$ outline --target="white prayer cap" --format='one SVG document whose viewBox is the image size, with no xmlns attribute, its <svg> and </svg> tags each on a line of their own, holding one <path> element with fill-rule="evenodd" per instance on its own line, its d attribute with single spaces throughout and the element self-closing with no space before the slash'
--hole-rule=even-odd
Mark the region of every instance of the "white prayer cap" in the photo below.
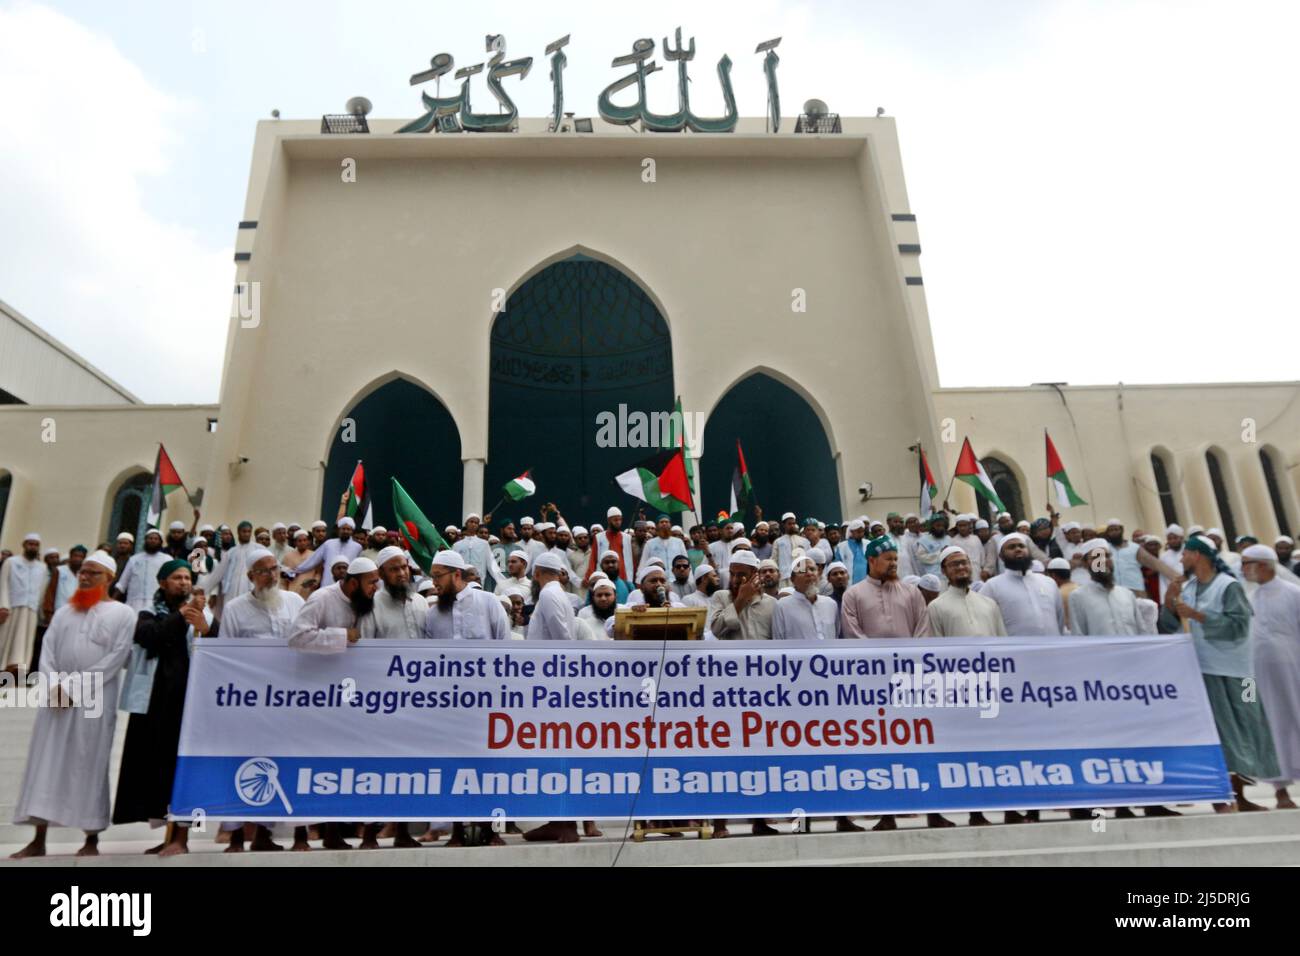
<svg viewBox="0 0 1300 956">
<path fill-rule="evenodd" d="M 585 526 L 578 525 L 571 528 L 571 532 L 574 536 L 590 534 Z"/>
<path fill-rule="evenodd" d="M 1108 519 L 1107 518 L 1106 527 L 1117 526 L 1123 527 L 1123 522 L 1118 518 L 1113 517 Z"/>
<path fill-rule="evenodd" d="M 210 532 L 215 533 L 215 528 L 210 524 L 203 524 L 199 529 L 199 533 Z"/>
<path fill-rule="evenodd" d="M 1015 541 L 1019 541 L 1028 547 L 1030 543 L 1028 536 L 1018 531 L 1007 534 L 1003 537 L 998 550 L 1004 549 L 1009 542 Z"/>
<path fill-rule="evenodd" d="M 31 541 L 39 543 L 41 540 L 40 534 L 36 532 L 30 532 L 24 536 L 23 543 Z"/>
<path fill-rule="evenodd" d="M 768 522 L 764 520 L 761 520 L 754 525 L 754 529 L 756 530 L 761 527 L 764 528 L 771 528 Z"/>
<path fill-rule="evenodd" d="M 863 521 L 859 519 L 855 519 L 849 523 L 847 527 L 850 532 L 858 530 L 865 530 L 865 525 Z"/>
<path fill-rule="evenodd" d="M 593 523 L 590 528 L 590 534 L 594 535 L 604 530 L 603 525 L 597 523 Z"/>
<path fill-rule="evenodd" d="M 532 526 L 535 524 L 534 519 L 530 516 L 525 516 L 520 519 L 520 526 Z"/>
<path fill-rule="evenodd" d="M 208 546 L 208 542 L 200 536 L 196 538 L 192 546 L 194 548 L 205 548 Z"/>
<path fill-rule="evenodd" d="M 160 539 L 164 539 L 165 537 L 161 530 L 157 528 L 148 528 L 145 533 L 146 537 L 150 535 L 157 535 Z"/>
<path fill-rule="evenodd" d="M 873 520 L 869 522 L 868 527 L 869 529 L 873 529 L 877 527 L 884 528 L 885 524 L 878 520 Z"/>
<path fill-rule="evenodd" d="M 768 558 L 759 560 L 758 567 L 761 570 L 766 569 L 779 570 L 779 566 L 775 560 Z M 796 556 L 795 561 L 801 560 L 806 558 L 811 559 L 811 555 L 802 552 Z"/>
<path fill-rule="evenodd" d="M 179 530 L 184 532 L 185 528 L 184 523 L 178 520 L 169 523 L 169 531 Z"/>
<path fill-rule="evenodd" d="M 247 560 L 247 567 L 250 568 L 258 561 L 269 556 L 274 560 L 274 554 L 268 549 L 259 546 L 254 548 L 248 553 Z"/>
<path fill-rule="evenodd" d="M 464 520 L 466 523 L 472 520 L 477 520 L 481 521 L 481 515 L 474 512 L 470 512 L 465 516 Z"/>
<path fill-rule="evenodd" d="M 787 512 L 782 515 L 781 520 L 783 524 L 786 520 L 793 519 L 797 520 L 796 515 L 792 512 Z"/>
<path fill-rule="evenodd" d="M 608 549 L 600 554 L 598 563 L 603 562 L 608 557 L 613 557 L 616 559 L 620 558 L 619 554 L 611 549 Z"/>
<path fill-rule="evenodd" d="M 542 569 L 557 572 L 561 572 L 569 570 L 565 567 L 565 563 L 557 554 L 547 551 L 539 555 L 533 563 L 534 570 Z"/>
<path fill-rule="evenodd" d="M 731 567 L 743 566 L 757 569 L 759 562 L 757 558 L 751 551 L 742 550 L 731 554 L 730 563 Z"/>
<path fill-rule="evenodd" d="M 293 536 L 295 540 L 300 536 L 305 537 L 310 537 L 309 533 L 306 529 L 299 527 L 295 532 Z"/>
<path fill-rule="evenodd" d="M 123 541 L 134 542 L 134 536 L 130 533 L 125 531 L 118 534 L 116 541 Z"/>
<path fill-rule="evenodd" d="M 1017 531 L 1022 527 L 1029 529 L 1031 526 L 1029 521 L 1025 520 L 1022 520 L 1016 524 Z"/>
<path fill-rule="evenodd" d="M 924 590 L 936 593 L 942 589 L 942 585 L 937 576 L 931 573 L 928 573 L 920 577 L 917 586 Z"/>
<path fill-rule="evenodd" d="M 1097 538 L 1090 542 L 1079 553 L 1085 555 L 1089 555 L 1099 551 L 1110 552 L 1111 548 L 1107 541 L 1103 538 Z"/>
<path fill-rule="evenodd" d="M 112 556 L 102 550 L 97 550 L 84 560 L 84 564 L 93 564 L 115 574 L 117 569 L 116 564 Z"/>
<path fill-rule="evenodd" d="M 356 529 L 355 521 L 351 518 L 346 516 L 339 519 L 336 523 L 338 528 L 343 528 Z"/>
<path fill-rule="evenodd" d="M 652 561 L 645 564 L 637 571 L 635 581 L 636 584 L 640 585 L 646 576 L 654 572 L 658 572 L 666 575 L 666 570 L 663 565 Z"/>
<path fill-rule="evenodd" d="M 1012 515 L 1005 511 L 996 513 L 995 520 L 1001 520 L 1002 518 L 1006 518 L 1010 519 Z"/>
<path fill-rule="evenodd" d="M 902 583 L 915 586 L 919 584 L 920 576 L 914 574 L 903 576 Z"/>
<path fill-rule="evenodd" d="M 444 533 L 451 533 L 458 532 L 459 528 L 453 524 L 450 524 L 444 527 Z"/>
<path fill-rule="evenodd" d="M 382 567 L 387 562 L 396 558 L 400 558 L 405 563 L 407 559 L 407 555 L 401 548 L 389 545 L 379 551 L 375 559 L 376 566 Z"/>
<path fill-rule="evenodd" d="M 618 516 L 622 516 L 621 510 L 616 506 L 611 506 L 607 511 L 606 519 Z"/>
<path fill-rule="evenodd" d="M 488 539 L 489 543 L 494 545 L 500 543 L 500 539 L 495 535 L 489 535 Z"/>
<path fill-rule="evenodd" d="M 374 561 L 368 558 L 359 556 L 351 561 L 348 565 L 347 570 L 348 575 L 360 575 L 379 570 Z"/>
<path fill-rule="evenodd" d="M 1221 538 L 1225 537 L 1223 531 L 1217 527 L 1211 527 L 1203 533 L 1207 536 L 1215 535 Z"/>
<path fill-rule="evenodd" d="M 836 560 L 827 565 L 825 571 L 827 575 L 836 570 L 843 570 L 847 572 L 848 570 L 847 566 L 841 561 Z"/>
<path fill-rule="evenodd" d="M 310 526 L 312 530 L 318 529 L 325 529 L 328 527 L 327 523 L 323 520 L 319 519 L 315 521 Z"/>
<path fill-rule="evenodd" d="M 280 530 L 287 530 L 287 525 L 282 522 L 276 521 L 272 526 L 270 530 L 273 532 Z"/>
<path fill-rule="evenodd" d="M 966 556 L 967 552 L 959 546 L 953 545 L 944 548 L 940 553 L 939 565 L 941 568 L 948 557 L 958 554 Z"/>
<path fill-rule="evenodd" d="M 683 528 L 679 525 L 672 525 L 669 533 L 675 533 L 679 534 L 683 533 Z"/>
<path fill-rule="evenodd" d="M 416 586 L 417 593 L 424 594 L 434 590 L 434 583 L 431 578 L 422 578 Z"/>
<path fill-rule="evenodd" d="M 1173 535 L 1181 537 L 1184 536 L 1184 529 L 1176 523 L 1170 523 L 1165 529 L 1166 536 Z"/>
<path fill-rule="evenodd" d="M 616 593 L 617 591 L 616 585 L 606 577 L 602 577 L 599 581 L 594 581 L 591 586 L 592 593 L 598 590 L 607 589 Z"/>
<path fill-rule="evenodd" d="M 338 566 L 342 565 L 345 567 L 349 564 L 349 559 L 341 555 L 331 563 L 331 569 Z"/>
<path fill-rule="evenodd" d="M 554 523 L 548 521 L 546 522 L 542 522 L 535 524 L 535 530 L 539 531 L 552 530 L 557 527 Z"/>
<path fill-rule="evenodd" d="M 375 526 L 372 530 L 372 535 L 381 533 L 386 535 L 388 532 L 386 528 L 382 526 Z"/>
<path fill-rule="evenodd" d="M 779 597 L 784 597 L 793 596 L 797 593 L 793 587 L 788 586 L 779 589 L 778 594 Z"/>
<path fill-rule="evenodd" d="M 1188 530 L 1187 536 L 1190 537 L 1204 532 L 1204 527 L 1199 525 L 1192 525 Z"/>
<path fill-rule="evenodd" d="M 990 527 L 988 521 L 982 518 L 975 521 L 975 530 L 987 529 Z"/>
<path fill-rule="evenodd" d="M 599 580 L 609 580 L 609 576 L 602 571 L 596 569 L 589 577 L 589 581 L 593 583 Z"/>
<path fill-rule="evenodd" d="M 1034 559 L 1031 563 L 1031 572 L 1041 574 L 1044 572 L 1044 567 L 1041 561 Z"/>
<path fill-rule="evenodd" d="M 908 512 L 904 517 L 904 521 L 915 519 L 919 519 L 919 514 L 912 512 Z"/>
<path fill-rule="evenodd" d="M 1062 526 L 1062 530 L 1066 532 L 1077 530 L 1081 530 L 1082 527 L 1080 523 L 1076 521 L 1069 521 Z"/>
<path fill-rule="evenodd" d="M 438 552 L 433 559 L 431 563 L 435 566 L 446 567 L 459 570 L 463 570 L 468 566 L 463 557 L 457 552 L 453 550 L 444 550 Z"/>
<path fill-rule="evenodd" d="M 752 542 L 747 538 L 742 536 L 732 539 L 728 546 L 731 551 L 734 552 L 740 547 L 752 549 Z"/>
<path fill-rule="evenodd" d="M 709 564 L 706 562 L 701 564 L 693 571 L 693 580 L 697 582 L 703 577 L 710 573 L 713 573 L 715 569 Z"/>
<path fill-rule="evenodd" d="M 730 526 L 732 532 L 744 536 L 745 530 L 743 523 L 739 522 L 732 522 Z"/>
<path fill-rule="evenodd" d="M 1281 535 L 1276 539 L 1275 544 L 1287 544 L 1294 545 L 1294 541 L 1290 536 L 1286 535 Z"/>
<path fill-rule="evenodd" d="M 821 566 L 825 564 L 827 560 L 826 552 L 821 548 L 813 548 L 810 554 L 818 566 Z"/>
<path fill-rule="evenodd" d="M 1067 560 L 1061 557 L 1057 557 L 1051 559 L 1048 563 L 1047 570 L 1056 570 L 1071 571 L 1071 563 Z"/>
<path fill-rule="evenodd" d="M 791 563 L 791 574 L 804 567 L 811 565 L 812 570 L 817 570 L 818 566 L 812 554 L 806 553 L 793 559 Z"/>
<path fill-rule="evenodd" d="M 474 589 L 483 590 L 481 582 L 476 580 L 474 581 L 470 581 L 467 585 L 468 588 Z"/>
<path fill-rule="evenodd" d="M 44 550 L 43 557 L 47 557 L 51 555 L 51 554 L 56 556 L 60 553 L 58 549 L 54 547 L 51 547 Z"/>
<path fill-rule="evenodd" d="M 1241 556 L 1244 560 L 1272 562 L 1276 562 L 1278 558 L 1275 550 L 1265 545 L 1259 544 L 1254 544 L 1248 546 L 1242 550 Z"/>
</svg>

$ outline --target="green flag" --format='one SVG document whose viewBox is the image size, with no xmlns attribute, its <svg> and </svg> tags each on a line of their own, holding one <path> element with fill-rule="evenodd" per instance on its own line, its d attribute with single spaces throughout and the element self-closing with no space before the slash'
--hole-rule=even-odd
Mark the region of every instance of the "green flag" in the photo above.
<svg viewBox="0 0 1300 956">
<path fill-rule="evenodd" d="M 395 478 L 392 478 L 393 506 L 397 521 L 397 529 L 413 558 L 425 574 L 429 574 L 433 557 L 439 550 L 446 550 L 450 547 Z"/>
</svg>

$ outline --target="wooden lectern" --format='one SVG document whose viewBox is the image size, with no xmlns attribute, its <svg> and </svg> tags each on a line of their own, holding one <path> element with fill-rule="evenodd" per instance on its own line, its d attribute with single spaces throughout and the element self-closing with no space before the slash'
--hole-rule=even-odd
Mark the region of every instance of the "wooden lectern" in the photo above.
<svg viewBox="0 0 1300 956">
<path fill-rule="evenodd" d="M 642 605 L 635 608 L 619 608 L 615 613 L 614 637 L 619 640 L 699 640 L 703 638 L 706 624 L 707 607 L 675 607 L 653 608 Z"/>
<path fill-rule="evenodd" d="M 651 608 L 643 605 L 634 609 L 618 609 L 615 614 L 614 634 L 617 640 L 701 640 L 706 626 L 707 609 L 703 607 L 679 607 Z M 639 844 L 650 833 L 675 834 L 693 832 L 701 839 L 711 839 L 710 821 L 681 821 L 680 825 L 673 821 L 651 821 L 635 820 L 632 839 Z"/>
</svg>

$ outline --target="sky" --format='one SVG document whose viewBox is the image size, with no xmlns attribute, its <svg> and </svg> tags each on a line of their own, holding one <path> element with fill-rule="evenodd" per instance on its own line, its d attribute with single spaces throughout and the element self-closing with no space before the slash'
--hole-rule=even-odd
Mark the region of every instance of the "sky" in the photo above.
<svg viewBox="0 0 1300 956">
<path fill-rule="evenodd" d="M 278 108 L 285 118 L 318 118 L 359 93 L 373 100 L 375 117 L 414 118 L 421 110 L 407 78 L 444 50 L 463 65 L 481 61 L 485 33 L 504 33 L 510 57 L 534 55 L 533 75 L 511 88 L 523 116 L 550 112 L 545 44 L 571 33 L 565 82 L 570 101 L 589 104 L 617 74 L 608 64 L 640 37 L 695 36 L 699 63 L 730 53 L 740 113 L 761 116 L 766 95 L 755 44 L 781 35 L 779 79 L 785 116 L 814 95 L 844 115 L 874 115 L 879 106 L 897 120 L 911 209 L 918 216 L 925 287 L 942 386 L 1295 380 L 1300 194 L 1295 96 L 1300 88 L 1300 4 L 1289 2 L 935 0 L 630 4 L 261 0 L 87 0 L 52 3 L 0 0 L 0 297 L 147 402 L 216 402 L 233 277 L 233 242 L 242 214 L 256 121 Z M 692 90 L 692 104 L 700 113 L 721 112 L 715 81 Z M 656 110 L 673 106 L 676 85 L 654 80 L 650 100 Z"/>
</svg>

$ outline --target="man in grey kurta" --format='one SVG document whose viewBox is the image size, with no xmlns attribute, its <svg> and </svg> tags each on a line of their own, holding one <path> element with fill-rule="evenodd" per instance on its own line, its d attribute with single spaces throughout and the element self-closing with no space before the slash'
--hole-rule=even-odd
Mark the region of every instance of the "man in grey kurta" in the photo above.
<svg viewBox="0 0 1300 956">
<path fill-rule="evenodd" d="M 718 590 L 709 598 L 708 629 L 718 640 L 768 640 L 772 638 L 772 620 L 778 601 L 763 592 L 761 581 L 757 572 L 758 559 L 748 550 L 737 550 L 730 558 L 731 588 Z"/>
<path fill-rule="evenodd" d="M 1197 534 L 1186 540 L 1181 561 L 1187 577 L 1168 587 L 1162 617 L 1170 631 L 1190 630 L 1240 811 L 1266 809 L 1245 799 L 1243 777 L 1270 780 L 1281 775 L 1261 695 L 1249 692 L 1254 684 L 1251 638 L 1251 620 L 1253 612 L 1241 583 L 1229 572 L 1212 541 Z M 1225 813 L 1231 806 L 1219 803 L 1215 809 Z"/>
<path fill-rule="evenodd" d="M 1105 542 L 1089 542 L 1084 555 L 1085 566 L 1091 579 L 1074 589 L 1069 596 L 1069 613 L 1070 629 L 1073 634 L 1083 636 L 1124 636 L 1141 634 L 1145 631 L 1135 596 L 1130 589 L 1116 585 L 1115 574 L 1116 558 Z"/>
<path fill-rule="evenodd" d="M 940 554 L 940 565 L 949 585 L 928 606 L 926 611 L 929 628 L 934 637 L 1006 636 L 1006 631 L 998 605 L 984 595 L 970 590 L 974 574 L 975 563 L 968 550 L 954 543 Z"/>
<path fill-rule="evenodd" d="M 1253 662 L 1260 693 L 1274 740 L 1280 771 L 1279 777 L 1269 781 L 1275 785 L 1278 809 L 1292 809 L 1296 806 L 1286 788 L 1300 777 L 1300 586 L 1280 578 L 1277 572 L 1278 559 L 1275 550 L 1259 544 L 1246 547 L 1242 553 L 1242 570 L 1246 579 L 1258 585 L 1251 599 L 1254 610 Z"/>
<path fill-rule="evenodd" d="M 772 640 L 835 640 L 838 636 L 839 607 L 833 598 L 819 594 L 818 583 L 819 575 L 816 561 L 806 554 L 793 559 L 791 572 L 794 594 L 777 601 L 772 620 Z"/>
</svg>

